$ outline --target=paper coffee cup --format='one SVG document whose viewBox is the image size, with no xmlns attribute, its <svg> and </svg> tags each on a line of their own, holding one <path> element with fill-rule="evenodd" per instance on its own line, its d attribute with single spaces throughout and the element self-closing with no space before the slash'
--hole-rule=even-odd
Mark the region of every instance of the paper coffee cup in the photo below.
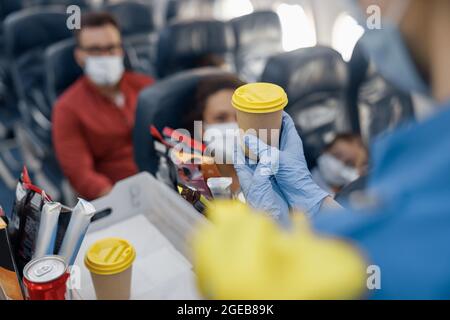
<svg viewBox="0 0 450 320">
<path fill-rule="evenodd" d="M 282 113 L 288 102 L 287 94 L 280 86 L 269 83 L 250 83 L 236 89 L 232 98 L 232 106 L 236 109 L 237 119 L 241 134 L 241 143 L 247 156 L 256 161 L 257 157 L 249 152 L 245 147 L 242 140 L 242 136 L 246 134 L 251 134 L 255 135 L 263 142 L 277 148 L 279 147 L 280 132 L 282 121 Z"/>
<path fill-rule="evenodd" d="M 84 262 L 88 270 L 90 271 L 96 294 L 98 300 L 130 300 L 132 272 L 132 264 L 136 256 L 135 248 L 126 240 L 119 238 L 105 238 L 94 243 L 86 253 Z"/>
</svg>

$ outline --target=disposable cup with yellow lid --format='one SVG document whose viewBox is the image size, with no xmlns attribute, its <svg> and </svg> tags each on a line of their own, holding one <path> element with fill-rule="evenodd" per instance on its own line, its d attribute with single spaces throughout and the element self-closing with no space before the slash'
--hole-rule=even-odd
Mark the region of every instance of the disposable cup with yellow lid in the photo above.
<svg viewBox="0 0 450 320">
<path fill-rule="evenodd" d="M 288 102 L 287 94 L 280 86 L 270 83 L 259 82 L 244 85 L 235 90 L 232 99 L 232 106 L 236 109 L 238 125 L 241 130 L 241 135 L 246 134 L 251 134 L 256 135 L 259 139 L 268 144 L 275 147 L 279 148 L 279 138 L 282 121 L 282 113 Z M 246 155 L 252 158 L 256 157 L 246 150 Z"/>
<path fill-rule="evenodd" d="M 136 252 L 133 246 L 127 240 L 119 238 L 106 238 L 93 243 L 86 253 L 84 261 L 87 268 L 90 272 L 95 289 L 97 298 L 103 300 L 103 299 L 112 300 L 125 300 L 130 298 L 131 286 L 132 265 L 136 256 Z"/>
</svg>

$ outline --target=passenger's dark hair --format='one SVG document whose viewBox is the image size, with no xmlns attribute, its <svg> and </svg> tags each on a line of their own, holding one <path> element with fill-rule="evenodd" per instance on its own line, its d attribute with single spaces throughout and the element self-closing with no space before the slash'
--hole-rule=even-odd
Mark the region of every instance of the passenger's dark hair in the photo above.
<svg viewBox="0 0 450 320">
<path fill-rule="evenodd" d="M 112 25 L 120 31 L 120 26 L 118 22 L 115 17 L 111 14 L 107 12 L 101 12 L 97 11 L 95 12 L 89 12 L 82 15 L 81 20 L 81 28 L 75 31 L 75 35 L 78 45 L 79 43 L 79 39 L 80 35 L 85 28 L 91 28 L 100 27 L 108 25 Z"/>
<path fill-rule="evenodd" d="M 207 77 L 199 82 L 196 92 L 195 98 L 194 105 L 191 112 L 185 117 L 184 128 L 188 129 L 193 134 L 193 129 L 194 121 L 201 121 L 203 117 L 204 112 L 208 98 L 219 91 L 225 89 L 229 89 L 234 90 L 246 83 L 239 79 L 236 75 L 230 74 L 225 74 L 221 75 Z"/>
<path fill-rule="evenodd" d="M 197 58 L 194 62 L 194 66 L 195 68 L 206 67 L 219 67 L 219 68 L 226 64 L 225 58 L 222 56 L 218 54 L 206 54 Z"/>
<path fill-rule="evenodd" d="M 333 147 L 337 142 L 342 141 L 350 143 L 356 143 L 367 150 L 367 149 L 360 135 L 353 133 L 347 132 L 345 133 L 338 133 L 332 141 L 325 147 L 325 151 L 327 151 Z"/>
</svg>

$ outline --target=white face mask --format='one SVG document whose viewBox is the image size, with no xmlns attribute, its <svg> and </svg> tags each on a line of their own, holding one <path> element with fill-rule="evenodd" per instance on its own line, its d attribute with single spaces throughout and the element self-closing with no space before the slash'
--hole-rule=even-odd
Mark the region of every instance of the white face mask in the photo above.
<svg viewBox="0 0 450 320">
<path fill-rule="evenodd" d="M 87 76 L 91 81 L 97 85 L 102 86 L 112 86 L 117 84 L 121 79 L 123 75 L 124 71 L 124 65 L 122 56 L 88 56 L 86 59 L 85 69 L 84 70 Z"/>
<path fill-rule="evenodd" d="M 239 128 L 237 122 L 230 122 L 228 123 L 224 123 L 208 125 L 205 125 L 205 130 L 203 138 L 207 146 L 206 153 L 208 155 L 214 156 L 216 164 L 233 164 L 234 151 L 234 147 L 236 143 L 238 143 L 239 132 Z"/>
<path fill-rule="evenodd" d="M 345 165 L 342 161 L 327 153 L 323 153 L 317 160 L 318 169 L 324 180 L 329 184 L 334 187 L 341 187 L 346 185 L 356 180 L 359 176 L 358 170 L 352 167 Z"/>
</svg>

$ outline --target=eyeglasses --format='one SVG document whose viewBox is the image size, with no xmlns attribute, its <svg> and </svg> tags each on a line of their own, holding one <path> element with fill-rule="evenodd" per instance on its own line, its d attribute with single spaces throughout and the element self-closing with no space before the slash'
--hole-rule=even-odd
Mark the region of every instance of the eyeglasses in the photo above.
<svg viewBox="0 0 450 320">
<path fill-rule="evenodd" d="M 80 49 L 88 53 L 89 54 L 93 55 L 112 54 L 116 53 L 122 49 L 122 45 L 120 44 L 116 44 L 112 45 L 103 47 L 97 46 L 85 47 L 79 46 Z"/>
</svg>

